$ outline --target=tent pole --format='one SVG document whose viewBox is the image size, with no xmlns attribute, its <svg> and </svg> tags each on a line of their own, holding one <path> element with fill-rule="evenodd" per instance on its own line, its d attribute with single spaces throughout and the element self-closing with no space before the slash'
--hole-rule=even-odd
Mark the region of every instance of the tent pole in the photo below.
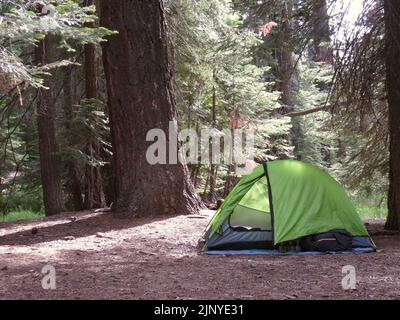
<svg viewBox="0 0 400 320">
<path fill-rule="evenodd" d="M 270 181 L 270 178 L 268 170 L 268 162 L 266 161 L 264 162 L 263 163 L 264 171 L 267 181 L 267 187 L 269 203 L 271 217 L 272 237 L 274 245 L 276 245 L 275 240 L 274 221 L 274 213 L 273 200 L 272 189 Z"/>
</svg>

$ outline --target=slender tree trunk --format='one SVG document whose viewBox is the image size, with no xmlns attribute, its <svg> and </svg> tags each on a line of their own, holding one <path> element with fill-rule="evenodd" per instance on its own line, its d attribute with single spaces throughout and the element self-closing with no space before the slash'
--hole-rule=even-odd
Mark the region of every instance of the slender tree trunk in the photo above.
<svg viewBox="0 0 400 320">
<path fill-rule="evenodd" d="M 85 205 L 87 209 L 92 209 L 96 207 L 105 207 L 106 205 L 101 168 L 90 166 L 87 169 L 87 186 L 85 194 Z M 86 99 L 98 99 L 98 82 L 97 71 L 96 48 L 95 44 L 90 43 L 85 45 L 84 51 L 85 53 L 85 93 Z M 95 140 L 93 141 L 89 141 L 88 149 L 87 151 L 92 158 L 101 159 L 101 147 L 99 141 Z M 90 6 L 95 4 L 95 0 L 84 0 L 84 6 Z M 90 23 L 85 26 L 91 28 L 95 27 L 94 23 Z"/>
<path fill-rule="evenodd" d="M 44 81 L 44 86 L 50 89 L 39 89 L 37 100 L 37 119 L 39 143 L 39 147 L 41 174 L 45 211 L 46 216 L 54 215 L 60 213 L 62 209 L 61 190 L 57 159 L 57 148 L 54 122 L 55 108 L 51 88 L 51 82 L 47 77 Z M 35 59 L 37 64 L 43 65 L 49 63 L 50 47 L 50 41 L 48 36 L 39 43 L 35 51 Z"/>
<path fill-rule="evenodd" d="M 215 84 L 213 85 L 212 96 L 212 104 L 211 117 L 212 125 L 215 126 L 216 126 L 216 94 L 217 96 Z M 213 69 L 213 79 L 215 82 L 216 78 L 215 69 L 214 71 Z"/>
<path fill-rule="evenodd" d="M 283 17 L 282 28 L 281 34 L 282 34 L 280 55 L 278 61 L 279 59 L 280 79 L 280 91 L 282 92 L 282 96 L 281 100 L 284 105 L 283 113 L 293 112 L 295 104 L 293 90 L 294 63 L 293 58 L 293 52 L 291 47 L 290 40 L 292 33 L 291 21 L 292 17 L 293 9 L 293 0 L 285 1 L 284 8 L 282 13 Z"/>
<path fill-rule="evenodd" d="M 312 14 L 313 24 L 313 33 L 312 31 L 313 45 L 310 50 L 311 52 L 310 57 L 313 61 L 320 62 L 324 62 L 328 64 L 333 64 L 334 55 L 333 50 L 331 46 L 327 46 L 326 44 L 331 43 L 331 35 L 329 23 L 330 19 L 328 11 L 327 0 L 315 0 L 313 4 L 313 10 Z M 330 84 L 325 82 L 317 82 L 318 88 L 322 91 L 329 91 Z"/>
<path fill-rule="evenodd" d="M 281 35 L 282 34 L 280 55 L 279 59 L 280 79 L 280 90 L 282 93 L 281 101 L 283 106 L 280 112 L 286 114 L 295 111 L 296 100 L 295 75 L 296 77 L 295 64 L 293 58 L 293 49 L 291 44 L 291 40 L 293 33 L 293 28 L 292 24 L 293 18 L 293 0 L 285 1 L 282 14 L 283 18 Z M 304 137 L 302 130 L 300 119 L 292 118 L 291 120 L 292 126 L 290 138 L 294 147 L 294 153 L 297 157 L 298 160 L 301 160 L 302 141 Z"/>
<path fill-rule="evenodd" d="M 400 127 L 399 123 L 400 119 L 400 59 L 400 26 L 399 22 L 400 10 L 400 2 L 391 0 L 384 0 L 386 36 L 386 72 L 388 96 L 389 118 L 389 122 L 390 142 L 389 146 L 390 152 L 390 169 L 389 180 L 388 209 L 389 213 L 385 229 L 394 230 L 399 230 L 400 212 Z"/>
<path fill-rule="evenodd" d="M 192 180 L 194 184 L 195 188 L 197 188 L 198 184 L 198 178 L 201 166 L 202 165 L 198 164 L 197 163 L 194 175 L 194 178 Z"/>
<path fill-rule="evenodd" d="M 163 0 L 121 0 L 111 1 L 101 0 L 102 25 L 112 30 L 116 30 L 120 33 L 112 37 L 104 44 L 103 56 L 108 90 L 113 150 L 116 197 L 117 195 L 115 210 L 117 217 L 132 217 L 142 215 L 181 214 L 190 214 L 198 211 L 200 203 L 189 177 L 187 166 L 183 164 L 150 165 L 146 158 L 147 149 L 152 143 L 145 140 L 149 130 L 157 128 L 166 133 L 168 145 L 177 142 L 168 138 L 169 122 L 177 120 L 177 112 L 168 52 L 168 42 Z M 178 155 L 172 149 L 168 155 L 173 158 Z M 173 129 L 173 135 L 177 135 L 177 130 Z"/>
<path fill-rule="evenodd" d="M 210 165 L 207 169 L 207 175 L 204 187 L 203 193 L 203 197 L 205 198 L 207 191 L 209 183 L 210 177 Z"/>
<path fill-rule="evenodd" d="M 77 168 L 77 163 L 72 159 L 67 162 L 66 166 L 67 174 L 67 185 L 69 188 L 69 192 L 72 196 L 71 209 L 77 211 L 83 210 L 83 203 L 81 182 L 80 181 Z M 72 88 L 71 69 L 65 69 L 65 71 L 63 83 L 64 103 L 65 128 L 69 131 L 71 130 L 71 121 L 73 117 L 73 108 L 74 102 Z"/>
<path fill-rule="evenodd" d="M 337 160 L 339 163 L 343 163 L 345 158 L 346 158 L 347 153 L 346 149 L 346 145 L 342 138 L 339 137 L 337 143 L 337 150 L 336 154 Z"/>
<path fill-rule="evenodd" d="M 313 22 L 313 50 L 311 58 L 315 61 L 321 62 L 319 61 L 330 62 L 333 57 L 333 52 L 331 48 L 323 45 L 324 42 L 328 44 L 331 40 L 330 33 L 329 21 L 329 17 L 327 5 L 327 0 L 315 0 L 313 4 L 313 10 L 312 14 Z"/>
<path fill-rule="evenodd" d="M 202 165 L 201 166 L 200 155 L 198 161 L 198 162 L 195 166 L 194 172 L 192 178 L 191 176 L 191 180 L 193 183 L 196 190 L 198 185 L 199 179 L 199 175 Z M 197 117 L 196 125 L 195 129 L 198 135 L 200 134 L 200 127 L 199 120 Z"/>
<path fill-rule="evenodd" d="M 212 203 L 216 202 L 216 179 L 217 167 L 216 165 L 212 163 L 212 146 L 210 141 L 210 147 L 209 145 L 210 153 L 210 167 L 209 178 L 210 190 L 208 200 Z M 217 114 L 216 110 L 217 104 L 217 96 L 216 87 L 214 83 L 212 93 L 212 101 L 211 116 L 212 126 L 215 128 L 217 124 Z M 213 79 L 215 82 L 216 78 L 216 73 L 214 68 L 213 73 Z"/>
<path fill-rule="evenodd" d="M 213 203 L 217 201 L 216 189 L 217 185 L 217 178 L 218 168 L 216 165 L 212 165 L 211 167 L 210 176 L 210 186 L 209 201 Z"/>
<path fill-rule="evenodd" d="M 97 75 L 96 54 L 96 45 L 91 43 L 85 45 L 84 51 L 85 55 L 85 63 L 84 67 L 85 71 L 85 94 L 87 99 L 97 99 L 98 95 Z M 94 0 L 84 0 L 84 6 L 90 6 L 94 4 Z M 95 27 L 94 23 L 89 23 L 85 26 L 91 28 Z"/>
<path fill-rule="evenodd" d="M 234 146 L 235 129 L 237 129 L 237 127 L 231 120 L 231 145 L 229 159 L 224 159 L 226 160 L 224 161 L 229 160 L 228 168 L 228 172 L 226 176 L 225 177 L 225 181 L 223 197 L 227 197 L 238 181 L 239 180 L 236 174 L 237 169 L 237 165 L 234 161 L 234 155 L 235 151 Z M 233 116 L 236 118 L 237 114 Z M 233 112 L 237 112 L 235 109 Z"/>
</svg>

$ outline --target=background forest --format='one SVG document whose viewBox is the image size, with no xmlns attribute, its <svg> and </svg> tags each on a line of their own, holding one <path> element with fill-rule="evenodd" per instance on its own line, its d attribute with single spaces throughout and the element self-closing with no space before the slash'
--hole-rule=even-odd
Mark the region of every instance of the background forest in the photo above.
<svg viewBox="0 0 400 320">
<path fill-rule="evenodd" d="M 179 128 L 194 128 L 198 131 L 205 127 L 214 127 L 221 131 L 226 128 L 252 128 L 256 134 L 256 160 L 297 159 L 315 164 L 327 171 L 344 184 L 353 197 L 362 218 L 386 218 L 387 212 L 390 166 L 388 109 L 385 61 L 385 26 L 383 1 L 297 0 L 164 0 L 169 31 L 168 46 L 171 59 L 179 124 Z M 104 13 L 96 0 L 21 1 L 17 0 L 0 0 L 0 208 L 2 220 L 29 219 L 46 214 L 103 208 L 115 202 L 112 140 L 110 131 L 106 76 L 103 64 L 102 44 L 115 33 L 111 28 L 105 28 L 98 18 Z M 190 178 L 203 201 L 212 207 L 229 192 L 238 178 L 236 165 L 200 165 L 189 165 Z M 395 209 L 387 227 L 398 228 Z"/>
</svg>

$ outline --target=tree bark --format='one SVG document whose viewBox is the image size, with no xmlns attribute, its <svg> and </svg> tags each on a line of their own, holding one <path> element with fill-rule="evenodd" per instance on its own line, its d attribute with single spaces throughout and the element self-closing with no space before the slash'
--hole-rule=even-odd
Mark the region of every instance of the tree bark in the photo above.
<svg viewBox="0 0 400 320">
<path fill-rule="evenodd" d="M 96 99 L 98 95 L 97 92 L 97 77 L 96 54 L 96 44 L 90 43 L 85 45 L 84 51 L 85 55 L 85 94 L 87 99 Z M 94 5 L 94 0 L 84 0 L 84 6 L 89 6 Z M 89 23 L 85 26 L 91 28 L 95 27 L 94 23 Z"/>
<path fill-rule="evenodd" d="M 327 0 L 315 0 L 313 3 L 313 11 L 312 15 L 313 21 L 313 51 L 312 60 L 319 62 L 328 62 L 332 61 L 333 57 L 333 52 L 331 48 L 322 45 L 324 42 L 328 44 L 331 40 L 330 34 L 329 19 L 327 4 Z"/>
<path fill-rule="evenodd" d="M 212 146 L 210 141 L 210 164 L 209 181 L 210 187 L 209 198 L 208 200 L 212 203 L 216 202 L 216 194 L 217 172 L 217 166 L 214 164 L 212 164 Z M 212 127 L 216 129 L 217 121 L 217 110 L 216 112 L 217 104 L 217 93 L 215 84 L 213 85 L 212 94 L 212 100 L 211 117 Z M 216 80 L 216 73 L 214 68 L 213 73 L 213 77 L 214 83 Z"/>
<path fill-rule="evenodd" d="M 293 52 L 290 43 L 291 34 L 292 34 L 291 22 L 293 11 L 293 0 L 285 1 L 283 10 L 282 35 L 281 47 L 279 60 L 280 76 L 280 91 L 282 92 L 282 96 L 281 100 L 284 106 L 282 112 L 283 114 L 294 111 L 294 106 L 295 104 L 293 90 L 293 79 L 294 71 Z"/>
<path fill-rule="evenodd" d="M 167 134 L 167 144 L 176 142 L 168 137 L 169 121 L 177 121 L 177 116 L 173 82 L 168 53 L 168 42 L 163 0 L 121 0 L 111 1 L 101 0 L 102 25 L 112 30 L 116 30 L 120 33 L 110 38 L 103 48 L 103 55 L 108 91 L 112 137 L 116 198 L 115 212 L 118 217 L 131 217 L 149 215 L 176 214 L 187 214 L 196 213 L 199 209 L 200 203 L 189 177 L 187 166 L 183 164 L 150 165 L 146 158 L 146 151 L 153 142 L 146 142 L 147 131 L 156 128 L 160 129 Z M 172 157 L 177 155 L 169 152 Z"/>
<path fill-rule="evenodd" d="M 67 186 L 68 190 L 72 197 L 70 202 L 71 208 L 68 207 L 68 201 L 65 204 L 67 208 L 76 211 L 80 211 L 84 209 L 83 204 L 82 191 L 81 182 L 79 178 L 79 173 L 77 169 L 77 164 L 75 160 L 69 159 L 66 164 L 67 178 L 66 176 Z M 71 122 L 73 118 L 73 111 L 74 100 L 72 86 L 72 78 L 71 76 L 72 68 L 67 68 L 64 72 L 63 86 L 64 106 L 64 116 L 65 118 L 64 125 L 68 132 L 71 130 Z"/>
<path fill-rule="evenodd" d="M 50 79 L 46 78 L 43 85 L 49 89 L 39 89 L 37 100 L 37 120 L 39 144 L 40 163 L 45 211 L 46 216 L 54 215 L 60 213 L 62 209 L 61 190 L 57 159 L 57 148 L 54 122 L 55 108 L 51 88 L 51 83 Z M 48 36 L 40 42 L 35 50 L 35 59 L 37 64 L 45 65 L 50 62 L 49 56 L 50 52 L 50 41 Z"/>
<path fill-rule="evenodd" d="M 280 111 L 281 114 L 291 113 L 295 111 L 296 99 L 296 94 L 297 88 L 295 88 L 295 65 L 293 59 L 293 49 L 291 44 L 291 40 L 293 32 L 292 19 L 293 21 L 293 0 L 288 0 L 284 2 L 284 6 L 282 14 L 283 18 L 281 36 L 281 47 L 279 63 L 280 71 L 280 90 L 282 93 L 281 101 L 283 105 Z M 294 153 L 299 161 L 301 159 L 302 141 L 304 136 L 300 121 L 293 117 L 291 121 L 292 126 L 291 131 L 290 138 L 294 147 Z"/>
<path fill-rule="evenodd" d="M 211 165 L 210 174 L 210 185 L 209 200 L 212 204 L 213 203 L 217 201 L 216 186 L 217 188 L 217 177 L 218 169 L 217 165 Z"/>
<path fill-rule="evenodd" d="M 388 217 L 385 228 L 389 230 L 399 230 L 400 212 L 400 127 L 399 123 L 400 119 L 400 62 L 399 58 L 400 54 L 400 26 L 398 18 L 400 15 L 400 1 L 384 0 L 386 39 L 386 79 L 388 95 L 390 145 L 389 143 L 390 157 L 389 190 L 388 197 Z"/>
<path fill-rule="evenodd" d="M 88 166 L 86 170 L 87 177 L 87 181 L 85 195 L 85 205 L 86 209 L 92 209 L 96 207 L 105 207 L 106 203 L 103 182 L 102 172 L 100 167 Z M 96 51 L 96 44 L 90 43 L 85 45 L 84 51 L 85 55 L 85 95 L 86 99 L 98 99 L 98 85 Z M 92 158 L 101 159 L 101 146 L 98 140 L 89 141 L 88 146 L 88 150 L 86 150 Z M 95 0 L 84 0 L 84 6 L 90 6 L 95 4 Z M 95 23 L 89 23 L 85 26 L 91 28 L 95 27 Z"/>
</svg>

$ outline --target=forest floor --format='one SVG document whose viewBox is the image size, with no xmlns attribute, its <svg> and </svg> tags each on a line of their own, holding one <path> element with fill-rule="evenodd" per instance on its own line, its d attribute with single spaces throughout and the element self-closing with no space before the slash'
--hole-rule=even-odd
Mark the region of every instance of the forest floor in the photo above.
<svg viewBox="0 0 400 320">
<path fill-rule="evenodd" d="M 377 245 L 383 251 L 379 253 L 355 255 L 293 256 L 209 256 L 199 253 L 197 242 L 214 212 L 204 210 L 201 215 L 138 219 L 133 221 L 112 219 L 112 213 L 96 212 L 66 213 L 56 217 L 35 221 L 0 224 L 0 299 L 363 299 L 400 298 L 400 234 L 383 232 L 383 221 L 368 221 L 368 226 Z M 342 268 L 345 264 L 356 267 L 357 285 L 356 290 L 346 291 L 342 289 Z M 43 290 L 41 269 L 46 265 L 55 266 L 57 290 Z"/>
</svg>

